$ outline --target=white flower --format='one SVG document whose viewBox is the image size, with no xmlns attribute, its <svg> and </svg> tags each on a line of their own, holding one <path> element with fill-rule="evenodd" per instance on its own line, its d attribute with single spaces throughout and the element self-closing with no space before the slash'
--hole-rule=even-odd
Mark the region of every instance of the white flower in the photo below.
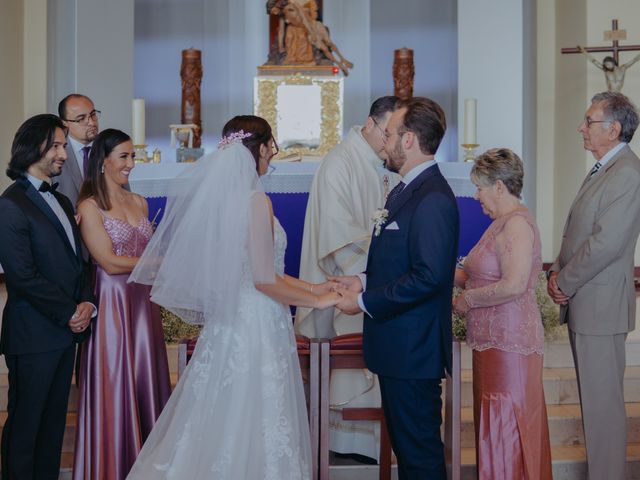
<svg viewBox="0 0 640 480">
<path fill-rule="evenodd" d="M 374 235 L 377 236 L 380 234 L 382 227 L 386 222 L 389 213 L 387 209 L 381 208 L 383 209 L 377 209 L 371 219 L 374 224 Z"/>
</svg>

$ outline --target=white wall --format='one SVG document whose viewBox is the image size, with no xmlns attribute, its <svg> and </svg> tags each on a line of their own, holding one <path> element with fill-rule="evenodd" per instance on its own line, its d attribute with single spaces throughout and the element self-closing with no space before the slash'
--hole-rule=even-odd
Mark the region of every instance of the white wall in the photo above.
<svg viewBox="0 0 640 480">
<path fill-rule="evenodd" d="M 480 145 L 478 152 L 495 147 L 508 147 L 521 156 L 523 149 L 523 11 L 522 1 L 508 0 L 458 0 L 458 81 L 459 85 L 458 98 L 458 115 L 463 118 L 464 98 L 474 98 L 478 99 L 477 114 L 477 138 Z M 462 143 L 462 132 L 459 132 L 458 143 Z"/>
<path fill-rule="evenodd" d="M 212 147 L 225 121 L 233 115 L 252 111 L 252 80 L 257 72 L 256 67 L 264 63 L 268 52 L 268 18 L 263 0 L 135 0 L 135 95 L 147 99 L 147 136 L 168 144 L 168 124 L 180 122 L 180 73 L 181 49 L 192 47 L 201 49 L 203 54 L 202 115 L 205 142 Z M 356 65 L 345 81 L 344 131 L 354 124 L 361 124 L 366 118 L 372 99 L 393 93 L 392 66 L 394 49 L 406 46 L 414 49 L 416 73 L 414 94 L 431 96 L 444 107 L 453 133 L 456 125 L 457 46 L 455 2 L 442 2 L 438 0 L 404 0 L 393 3 L 383 0 L 324 0 L 324 22 L 330 29 L 332 37 L 346 58 Z M 445 160 L 454 157 L 456 149 L 453 138 L 446 139 L 439 153 Z"/>
<path fill-rule="evenodd" d="M 84 94 L 92 98 L 97 109 L 102 110 L 101 129 L 112 127 L 130 132 L 132 119 L 131 102 L 133 95 L 133 21 L 134 9 L 133 0 L 49 0 L 50 8 L 48 19 L 49 85 L 47 104 L 49 111 L 56 114 L 58 101 L 68 94 L 75 92 Z"/>
<path fill-rule="evenodd" d="M 4 174 L 8 163 L 13 137 L 18 127 L 23 120 L 23 81 L 24 77 L 23 70 L 23 0 L 3 0 L 2 9 L 2 15 L 0 15 L 0 63 L 2 67 L 2 74 L 0 74 L 0 105 L 2 105 L 2 115 L 0 115 L 0 194 L 11 183 L 10 179 Z"/>
</svg>

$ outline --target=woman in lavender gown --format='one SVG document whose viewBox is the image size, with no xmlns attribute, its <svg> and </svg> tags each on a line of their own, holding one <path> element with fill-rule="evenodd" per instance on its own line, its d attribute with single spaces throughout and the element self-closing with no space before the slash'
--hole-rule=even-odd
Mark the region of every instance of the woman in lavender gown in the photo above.
<svg viewBox="0 0 640 480">
<path fill-rule="evenodd" d="M 220 150 L 200 158 L 190 171 L 177 178 L 170 188 L 165 217 L 129 280 L 153 284 L 152 299 L 190 322 L 204 324 L 193 355 L 130 473 L 129 479 L 307 480 L 312 478 L 311 444 L 302 380 L 288 304 L 324 309 L 337 303 L 339 295 L 331 292 L 329 283 L 313 285 L 284 274 L 285 232 L 271 212 L 271 205 L 261 186 L 259 176 L 267 172 L 270 160 L 277 151 L 269 124 L 262 118 L 248 115 L 235 117 L 225 124 Z"/>
<path fill-rule="evenodd" d="M 91 338 L 82 345 L 79 381 L 79 395 L 74 470 L 74 480 L 118 480 L 126 477 L 170 394 L 170 381 L 159 307 L 150 302 L 149 286 L 126 282 L 127 278 L 137 263 L 153 232 L 144 198 L 123 188 L 134 165 L 134 149 L 130 137 L 119 130 L 108 129 L 101 132 L 93 142 L 87 176 L 80 192 L 78 210 L 82 237 L 96 266 L 96 281 L 95 292 L 98 303 L 98 317 L 93 321 Z"/>
<path fill-rule="evenodd" d="M 552 478 L 548 426 L 542 379 L 544 333 L 535 293 L 537 278 L 542 266 L 539 233 L 534 217 L 520 201 L 523 179 L 523 164 L 519 157 L 509 149 L 491 149 L 478 157 L 471 173 L 471 179 L 477 187 L 476 197 L 493 221 L 465 260 L 464 269 L 456 271 L 456 285 L 465 289 L 454 303 L 454 310 L 466 315 L 468 345 L 473 349 L 473 404 L 478 478 L 482 480 L 544 480 Z"/>
</svg>

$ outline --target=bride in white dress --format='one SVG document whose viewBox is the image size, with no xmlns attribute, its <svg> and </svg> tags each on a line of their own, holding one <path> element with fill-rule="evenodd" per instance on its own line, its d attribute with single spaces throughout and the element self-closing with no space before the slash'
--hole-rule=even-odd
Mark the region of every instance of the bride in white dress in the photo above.
<svg viewBox="0 0 640 480">
<path fill-rule="evenodd" d="M 328 308 L 340 299 L 329 283 L 313 285 L 284 274 L 285 232 L 273 216 L 268 198 L 261 190 L 259 176 L 266 173 L 271 158 L 278 151 L 268 123 L 260 117 L 241 116 L 232 118 L 225 126 L 219 151 L 201 158 L 187 174 L 177 179 L 168 199 L 167 213 L 129 280 L 153 285 L 151 300 L 180 315 L 187 322 L 204 324 L 193 356 L 129 474 L 128 479 L 165 479 L 294 480 L 311 478 L 311 449 L 306 406 L 291 319 L 287 305 Z"/>
</svg>

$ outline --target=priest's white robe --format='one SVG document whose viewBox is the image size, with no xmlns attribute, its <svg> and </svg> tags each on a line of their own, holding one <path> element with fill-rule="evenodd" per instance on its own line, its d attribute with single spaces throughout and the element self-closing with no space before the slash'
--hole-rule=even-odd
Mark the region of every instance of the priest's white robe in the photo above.
<svg viewBox="0 0 640 480">
<path fill-rule="evenodd" d="M 313 283 L 325 282 L 327 275 L 353 275 L 364 271 L 373 227 L 372 217 L 376 210 L 384 206 L 386 195 L 399 181 L 399 176 L 383 169 L 381 160 L 362 135 L 360 126 L 353 126 L 345 139 L 325 156 L 315 175 L 309 195 L 305 219 L 300 266 L 300 278 Z M 331 375 L 330 400 L 332 407 L 330 418 L 330 449 L 342 453 L 356 453 L 378 459 L 379 422 L 362 421 L 352 422 L 342 420 L 339 409 L 343 407 L 380 406 L 380 397 L 376 377 L 367 370 L 337 370 Z M 335 336 L 362 331 L 363 314 L 351 316 L 343 314 L 337 309 L 315 310 L 298 307 L 296 318 L 296 332 L 312 338 L 331 338 Z"/>
</svg>

